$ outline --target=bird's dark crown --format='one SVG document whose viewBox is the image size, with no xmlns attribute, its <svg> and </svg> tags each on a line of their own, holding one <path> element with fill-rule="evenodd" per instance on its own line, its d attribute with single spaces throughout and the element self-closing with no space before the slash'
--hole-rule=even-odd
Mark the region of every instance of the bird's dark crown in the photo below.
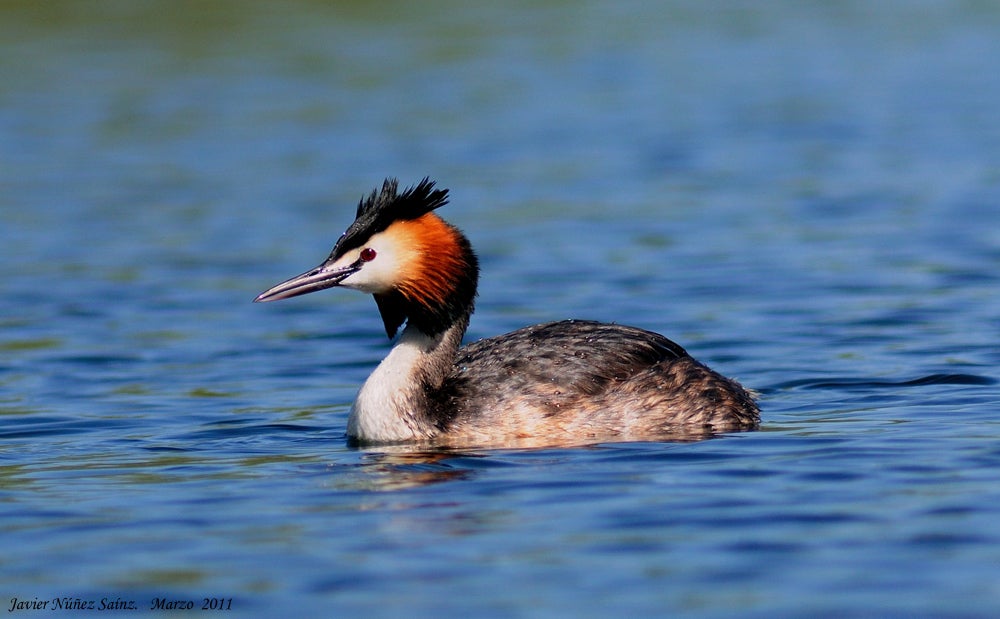
<svg viewBox="0 0 1000 619">
<path fill-rule="evenodd" d="M 416 219 L 448 203 L 448 189 L 435 190 L 435 182 L 426 177 L 415 186 L 408 187 L 399 194 L 398 189 L 398 180 L 394 178 L 385 178 L 381 190 L 374 190 L 366 197 L 359 201 L 355 220 L 347 229 L 336 243 L 330 255 L 330 259 L 337 259 L 346 252 L 361 246 L 374 235 L 385 230 L 393 223 L 397 221 Z"/>
</svg>

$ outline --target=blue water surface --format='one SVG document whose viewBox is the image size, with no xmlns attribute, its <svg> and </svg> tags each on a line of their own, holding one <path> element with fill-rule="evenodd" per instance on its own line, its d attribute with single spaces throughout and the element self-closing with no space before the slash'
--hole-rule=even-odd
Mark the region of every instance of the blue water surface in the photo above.
<svg viewBox="0 0 1000 619">
<path fill-rule="evenodd" d="M 988 3 L 658 2 L 482 3 L 154 2 L 7 2 L 0 9 L 0 596 L 6 613 L 18 602 L 135 604 L 124 616 L 163 616 L 155 600 L 178 600 L 231 599 L 232 616 L 497 617 L 573 616 L 818 617 L 988 617 L 1000 614 L 1000 158 L 1000 9 Z M 699 442 L 615 444 L 556 449 L 435 453 L 349 448 L 343 438 L 351 399 L 389 346 L 371 298 L 337 290 L 265 306 L 249 303 L 258 292 L 321 261 L 351 219 L 357 200 L 389 175 L 409 185 L 427 174 L 453 192 L 441 214 L 466 230 L 481 257 L 482 284 L 469 338 L 493 335 L 531 323 L 570 317 L 624 322 L 665 333 L 710 365 L 761 392 L 762 429 Z"/>
</svg>

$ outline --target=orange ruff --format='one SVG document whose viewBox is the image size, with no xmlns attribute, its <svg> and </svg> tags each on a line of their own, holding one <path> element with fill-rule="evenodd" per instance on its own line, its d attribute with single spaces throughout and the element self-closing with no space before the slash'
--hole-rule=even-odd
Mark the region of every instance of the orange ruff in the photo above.
<svg viewBox="0 0 1000 619">
<path fill-rule="evenodd" d="M 435 214 L 429 213 L 414 220 L 406 220 L 393 223 L 386 232 L 396 240 L 407 257 L 408 271 L 402 274 L 396 288 L 408 300 L 429 307 L 442 303 L 467 267 L 456 248 L 458 241 L 457 231 Z"/>
</svg>

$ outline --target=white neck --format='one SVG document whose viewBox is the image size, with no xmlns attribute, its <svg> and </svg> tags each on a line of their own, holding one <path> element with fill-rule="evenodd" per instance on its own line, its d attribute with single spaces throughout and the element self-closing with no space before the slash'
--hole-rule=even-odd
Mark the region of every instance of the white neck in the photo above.
<svg viewBox="0 0 1000 619">
<path fill-rule="evenodd" d="M 395 345 L 362 386 L 350 411 L 347 433 L 352 438 L 366 442 L 398 442 L 430 439 L 439 431 L 430 417 L 428 390 L 438 387 L 451 368 L 467 323 L 463 319 L 438 336 L 429 336 L 408 325 Z"/>
</svg>

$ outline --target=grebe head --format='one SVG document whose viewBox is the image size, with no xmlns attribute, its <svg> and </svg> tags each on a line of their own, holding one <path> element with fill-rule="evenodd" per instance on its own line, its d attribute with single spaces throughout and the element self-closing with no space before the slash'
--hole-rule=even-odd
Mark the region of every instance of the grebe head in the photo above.
<svg viewBox="0 0 1000 619">
<path fill-rule="evenodd" d="M 372 294 L 377 302 L 388 336 L 392 338 L 405 320 L 430 336 L 439 333 L 472 313 L 478 278 L 478 260 L 463 234 L 431 211 L 448 203 L 448 191 L 434 189 L 435 183 L 425 178 L 418 184 L 399 193 L 397 179 L 385 179 L 381 191 L 375 191 L 359 202 L 356 218 L 336 243 L 328 258 L 319 266 L 279 284 L 260 294 L 253 302 L 280 300 L 337 286 Z"/>
</svg>

